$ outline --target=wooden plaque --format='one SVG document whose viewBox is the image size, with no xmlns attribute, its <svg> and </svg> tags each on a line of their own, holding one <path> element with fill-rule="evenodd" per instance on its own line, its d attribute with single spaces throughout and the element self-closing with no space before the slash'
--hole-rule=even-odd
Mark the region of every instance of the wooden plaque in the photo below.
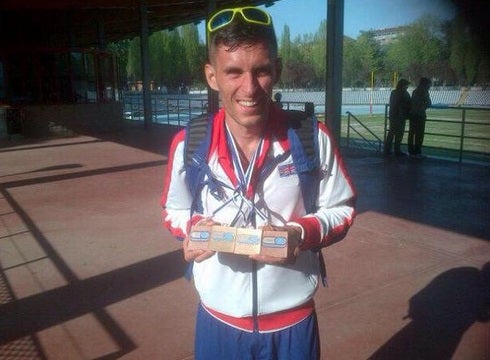
<svg viewBox="0 0 490 360">
<path fill-rule="evenodd" d="M 288 254 L 288 231 L 272 230 L 263 230 L 262 240 L 261 255 L 265 255 L 270 256 L 282 258 L 287 258 Z"/>
<path fill-rule="evenodd" d="M 237 228 L 236 235 L 236 242 L 234 252 L 237 254 L 249 255 L 256 254 L 260 254 L 261 246 L 262 234 L 262 230 L 258 229 L 244 228 Z"/>
<path fill-rule="evenodd" d="M 237 228 L 233 227 L 214 225 L 212 229 L 211 235 L 208 247 L 210 250 L 233 253 L 235 248 L 236 232 Z"/>
<path fill-rule="evenodd" d="M 188 248 L 194 250 L 207 250 L 209 242 L 211 236 L 212 226 L 202 225 L 195 225 L 191 227 L 191 232 L 189 238 L 189 243 Z"/>
</svg>

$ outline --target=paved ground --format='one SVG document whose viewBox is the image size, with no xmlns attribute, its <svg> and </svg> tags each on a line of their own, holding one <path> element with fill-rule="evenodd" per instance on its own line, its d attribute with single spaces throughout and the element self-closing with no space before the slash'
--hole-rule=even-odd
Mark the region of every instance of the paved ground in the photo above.
<svg viewBox="0 0 490 360">
<path fill-rule="evenodd" d="M 192 285 L 182 277 L 185 267 L 178 245 L 160 225 L 159 197 L 166 166 L 166 150 L 170 133 L 164 128 L 155 128 L 152 134 L 135 127 L 124 133 L 99 137 L 81 136 L 33 142 L 3 142 L 0 152 L 0 359 L 192 359 L 193 328 L 196 298 Z M 346 155 L 346 162 L 359 192 L 358 217 L 347 238 L 325 250 L 330 287 L 319 289 L 316 297 L 324 357 L 333 360 L 379 359 L 490 359 L 488 292 L 490 288 L 490 176 L 490 167 L 465 165 L 434 159 L 396 161 L 366 154 Z"/>
</svg>

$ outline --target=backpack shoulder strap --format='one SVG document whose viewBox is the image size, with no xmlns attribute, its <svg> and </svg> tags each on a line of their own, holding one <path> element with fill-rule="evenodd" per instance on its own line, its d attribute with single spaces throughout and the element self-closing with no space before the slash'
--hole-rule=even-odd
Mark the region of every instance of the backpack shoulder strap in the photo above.
<svg viewBox="0 0 490 360">
<path fill-rule="evenodd" d="M 319 173 L 320 161 L 319 161 L 318 128 L 316 117 L 312 116 L 308 116 L 305 112 L 299 111 L 287 111 L 287 114 L 289 123 L 288 136 L 290 143 L 293 160 L 297 173 L 300 179 L 300 184 L 302 191 L 306 209 L 309 212 L 314 212 L 316 209 L 316 200 L 318 193 L 318 186 L 320 178 Z"/>
<path fill-rule="evenodd" d="M 300 180 L 300 185 L 303 196 L 306 211 L 309 213 L 315 212 L 317 208 L 316 202 L 318 197 L 320 178 L 320 166 L 318 136 L 318 123 L 316 118 L 312 112 L 292 111 L 287 111 L 289 123 L 288 136 L 291 147 L 291 152 L 296 170 Z M 320 275 L 323 286 L 327 286 L 327 276 L 325 260 L 320 248 L 316 249 L 318 253 L 320 271 Z"/>
<path fill-rule="evenodd" d="M 186 129 L 186 133 L 184 154 L 185 158 L 184 159 L 186 166 L 192 163 L 192 157 L 208 134 L 208 131 L 210 120 L 207 114 L 199 117 L 191 119 L 187 125 Z"/>
<path fill-rule="evenodd" d="M 198 210 L 202 207 L 198 201 L 198 196 L 196 196 L 202 185 L 206 174 L 207 166 L 207 155 L 211 140 L 212 126 L 212 116 L 204 115 L 190 120 L 186 127 L 186 131 L 184 149 L 184 161 L 186 172 L 186 181 L 192 196 L 193 202 L 191 212 Z"/>
</svg>

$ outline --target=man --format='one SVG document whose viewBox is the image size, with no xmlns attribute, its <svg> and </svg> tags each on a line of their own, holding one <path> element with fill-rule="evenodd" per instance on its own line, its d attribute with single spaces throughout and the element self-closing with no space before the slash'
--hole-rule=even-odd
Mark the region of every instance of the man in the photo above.
<svg viewBox="0 0 490 360">
<path fill-rule="evenodd" d="M 406 121 L 409 117 L 410 109 L 410 101 L 411 103 L 410 95 L 407 90 L 408 89 L 409 81 L 405 79 L 400 79 L 397 84 L 396 89 L 391 92 L 389 106 L 389 128 L 384 149 L 385 155 L 391 155 L 392 153 L 393 138 L 394 140 L 394 152 L 396 157 L 406 157 L 406 153 L 401 151 L 401 144 L 405 130 Z"/>
<path fill-rule="evenodd" d="M 324 125 L 319 123 L 318 146 L 320 166 L 315 212 L 308 214 L 291 153 L 286 113 L 272 103 L 272 91 L 280 76 L 281 64 L 277 51 L 277 43 L 270 15 L 255 6 L 220 10 L 207 21 L 209 61 L 204 70 L 209 87 L 219 92 L 223 107 L 213 117 L 212 133 L 206 161 L 210 174 L 201 191 L 193 198 L 187 184 L 184 158 L 185 132 L 178 133 L 172 142 L 162 199 L 164 224 L 175 236 L 183 238 L 184 259 L 193 263 L 194 283 L 200 298 L 196 322 L 195 359 L 280 359 L 311 360 L 320 358 L 319 336 L 313 298 L 319 283 L 320 261 L 317 250 L 343 238 L 354 219 L 355 192 L 340 158 Z M 258 254 L 244 255 L 189 248 L 189 228 L 197 224 L 225 224 L 239 228 L 282 227 L 288 234 L 288 240 L 295 248 L 284 258 Z M 201 203 L 200 212 L 190 213 L 196 199 Z M 212 189 L 211 182 L 219 183 L 223 197 Z"/>
<path fill-rule="evenodd" d="M 425 132 L 425 125 L 427 117 L 426 113 L 426 109 L 432 105 L 429 92 L 431 85 L 431 80 L 425 77 L 421 77 L 419 84 L 416 89 L 412 92 L 410 118 L 409 123 L 408 148 L 409 154 L 411 158 L 421 159 L 423 156 L 421 151 Z"/>
</svg>

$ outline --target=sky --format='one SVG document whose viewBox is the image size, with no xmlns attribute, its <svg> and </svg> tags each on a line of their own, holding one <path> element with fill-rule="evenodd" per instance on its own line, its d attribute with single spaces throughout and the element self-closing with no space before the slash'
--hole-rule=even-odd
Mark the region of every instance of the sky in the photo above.
<svg viewBox="0 0 490 360">
<path fill-rule="evenodd" d="M 432 14 L 444 20 L 448 20 L 455 16 L 456 11 L 452 6 L 450 0 L 344 0 L 344 35 L 356 39 L 362 31 L 400 26 L 412 23 L 425 14 Z M 292 41 L 298 35 L 317 32 L 321 21 L 327 18 L 327 0 L 278 0 L 271 6 L 265 9 L 272 15 L 277 37 L 281 36 L 285 24 L 289 26 Z"/>
<path fill-rule="evenodd" d="M 407 25 L 415 21 L 425 14 L 432 14 L 444 20 L 451 19 L 457 13 L 449 0 L 344 0 L 344 34 L 355 39 L 360 35 L 360 31 L 364 31 Z M 277 36 L 281 36 L 285 23 L 289 26 L 292 40 L 297 35 L 317 32 L 321 21 L 327 17 L 326 9 L 328 0 L 279 0 L 272 6 L 265 9 L 272 15 Z"/>
</svg>

